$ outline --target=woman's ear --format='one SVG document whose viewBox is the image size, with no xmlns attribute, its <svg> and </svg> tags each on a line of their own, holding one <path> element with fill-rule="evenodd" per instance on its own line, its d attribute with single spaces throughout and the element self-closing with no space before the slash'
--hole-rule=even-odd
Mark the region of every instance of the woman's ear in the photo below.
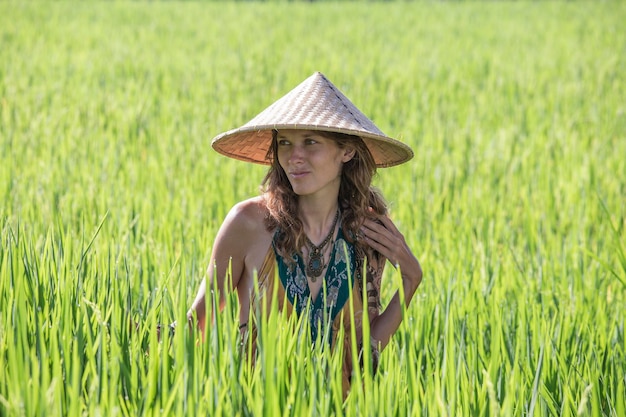
<svg viewBox="0 0 626 417">
<path fill-rule="evenodd" d="M 356 152 L 355 148 L 348 146 L 343 149 L 344 153 L 343 152 L 342 162 L 345 163 L 351 160 L 354 156 Z"/>
</svg>

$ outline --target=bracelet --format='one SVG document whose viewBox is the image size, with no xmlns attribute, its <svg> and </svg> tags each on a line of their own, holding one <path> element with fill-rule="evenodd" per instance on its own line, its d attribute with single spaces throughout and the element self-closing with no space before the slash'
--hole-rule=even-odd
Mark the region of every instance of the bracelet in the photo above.
<svg viewBox="0 0 626 417">
<path fill-rule="evenodd" d="M 169 337 L 171 338 L 174 336 L 176 328 L 176 324 L 174 323 L 168 325 L 169 333 Z M 157 331 L 160 332 L 163 328 L 164 327 L 160 324 L 157 324 Z"/>
</svg>

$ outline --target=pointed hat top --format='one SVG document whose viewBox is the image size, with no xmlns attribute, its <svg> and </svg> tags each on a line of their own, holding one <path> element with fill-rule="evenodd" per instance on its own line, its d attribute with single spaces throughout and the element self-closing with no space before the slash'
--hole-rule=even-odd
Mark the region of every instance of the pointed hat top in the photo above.
<svg viewBox="0 0 626 417">
<path fill-rule="evenodd" d="M 266 157 L 272 138 L 272 130 L 301 129 L 343 133 L 361 137 L 370 151 L 378 167 L 387 167 L 397 165 L 407 161 L 413 157 L 413 152 L 409 146 L 387 136 L 368 118 L 321 73 L 316 72 L 244 125 L 216 136 L 211 143 L 217 152 L 236 159 L 263 164 L 271 163 Z"/>
</svg>

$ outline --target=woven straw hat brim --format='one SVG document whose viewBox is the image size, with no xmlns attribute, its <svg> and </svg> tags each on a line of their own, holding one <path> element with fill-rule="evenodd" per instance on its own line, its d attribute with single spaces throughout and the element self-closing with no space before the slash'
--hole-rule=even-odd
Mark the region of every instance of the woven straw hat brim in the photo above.
<svg viewBox="0 0 626 417">
<path fill-rule="evenodd" d="M 266 158 L 272 139 L 272 130 L 306 130 L 342 133 L 361 137 L 365 143 L 373 157 L 377 167 L 382 168 L 398 165 L 410 160 L 414 155 L 410 147 L 387 136 L 370 134 L 356 130 L 344 129 L 328 126 L 294 124 L 251 126 L 231 130 L 214 137 L 212 147 L 221 154 L 238 160 L 266 165 L 271 163 Z"/>
<path fill-rule="evenodd" d="M 409 146 L 384 134 L 325 77 L 321 73 L 317 72 L 271 105 L 242 127 L 225 132 L 215 137 L 212 142 L 212 146 L 217 152 L 234 159 L 268 165 L 270 161 L 266 158 L 272 139 L 272 130 L 287 130 L 296 129 L 342 133 L 362 137 L 378 167 L 388 167 L 400 164 L 413 158 L 413 152 Z"/>
</svg>

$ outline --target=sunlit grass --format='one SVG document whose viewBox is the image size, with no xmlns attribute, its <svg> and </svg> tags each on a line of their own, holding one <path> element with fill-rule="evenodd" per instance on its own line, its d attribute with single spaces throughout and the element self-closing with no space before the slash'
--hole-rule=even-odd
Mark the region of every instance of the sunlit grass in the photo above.
<svg viewBox="0 0 626 417">
<path fill-rule="evenodd" d="M 620 3 L 376 3 L 360 4 L 164 3 L 136 4 L 14 3 L 0 3 L 0 404 L 0 415 L 136 415 L 140 414 L 277 415 L 626 415 L 626 341 L 624 337 L 626 302 L 626 71 L 626 7 Z M 425 278 L 373 377 L 365 370 L 344 402 L 337 356 L 312 346 L 300 324 L 273 312 L 263 328 L 257 366 L 251 368 L 242 357 L 234 293 L 202 343 L 185 325 L 159 342 L 154 330 L 159 323 L 181 322 L 204 275 L 216 231 L 232 204 L 257 193 L 265 168 L 222 158 L 210 149 L 211 136 L 244 123 L 317 69 L 324 73 L 385 132 L 412 145 L 417 156 L 408 164 L 382 171 L 375 181 L 390 201 L 392 216 L 423 265 Z M 383 304 L 391 298 L 399 278 L 390 265 L 384 277 Z"/>
</svg>

